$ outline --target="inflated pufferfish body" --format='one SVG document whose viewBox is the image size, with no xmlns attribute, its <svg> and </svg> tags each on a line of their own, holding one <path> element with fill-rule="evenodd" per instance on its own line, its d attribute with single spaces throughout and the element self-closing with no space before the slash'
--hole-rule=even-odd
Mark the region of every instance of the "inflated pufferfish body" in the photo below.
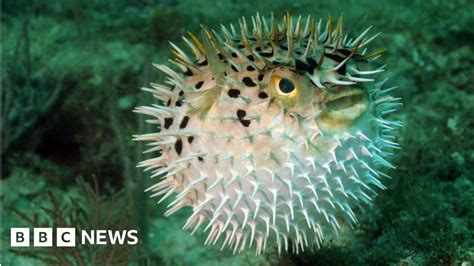
<svg viewBox="0 0 474 266">
<path fill-rule="evenodd" d="M 144 167 L 161 180 L 147 190 L 155 196 L 162 196 L 160 202 L 174 193 L 175 197 L 168 207 L 167 216 L 188 205 L 194 211 L 182 227 L 194 231 L 200 228 L 209 233 L 205 244 L 221 243 L 222 247 L 231 246 L 235 252 L 251 247 L 259 254 L 270 244 L 275 244 L 279 252 L 290 247 L 296 252 L 314 244 L 319 247 L 325 234 L 337 234 L 343 221 L 350 225 L 357 222 L 356 210 L 370 204 L 376 189 L 385 189 L 380 180 L 389 177 L 379 170 L 380 166 L 395 167 L 385 159 L 391 155 L 390 150 L 399 147 L 390 132 L 401 126 L 401 122 L 386 120 L 385 115 L 394 111 L 400 104 L 398 99 L 387 94 L 394 88 L 382 89 L 382 82 L 374 83 L 374 75 L 383 71 L 383 67 L 372 69 L 371 64 L 383 50 L 367 53 L 365 47 L 375 36 L 365 37 L 370 28 L 354 38 L 344 35 L 341 17 L 334 27 L 330 18 L 326 24 L 309 17 L 304 24 L 299 16 L 295 21 L 288 14 L 279 25 L 272 17 L 270 22 L 258 15 L 250 20 L 254 26 L 249 28 L 244 17 L 240 22 L 240 29 L 222 27 L 222 35 L 204 27 L 200 42 L 192 33 L 189 38 L 183 37 L 194 56 L 189 55 L 173 44 L 175 59 L 170 61 L 178 68 L 174 70 L 164 65 L 155 66 L 168 75 L 165 84 L 152 84 L 151 90 L 145 88 L 165 104 L 139 107 L 135 111 L 154 117 L 149 123 L 159 125 L 159 132 L 135 136 L 137 140 L 151 141 L 149 152 L 159 151 L 161 156 L 141 162 L 139 166 Z"/>
</svg>

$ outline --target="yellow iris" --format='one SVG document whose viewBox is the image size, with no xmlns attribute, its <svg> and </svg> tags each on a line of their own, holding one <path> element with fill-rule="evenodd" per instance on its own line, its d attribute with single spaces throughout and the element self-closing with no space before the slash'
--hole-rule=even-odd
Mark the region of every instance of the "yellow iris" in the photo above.
<svg viewBox="0 0 474 266">
<path fill-rule="evenodd" d="M 272 78 L 273 89 L 275 93 L 275 96 L 281 100 L 292 99 L 293 99 L 298 96 L 298 90 L 299 92 L 297 85 L 290 79 L 276 75 L 275 74 Z"/>
</svg>

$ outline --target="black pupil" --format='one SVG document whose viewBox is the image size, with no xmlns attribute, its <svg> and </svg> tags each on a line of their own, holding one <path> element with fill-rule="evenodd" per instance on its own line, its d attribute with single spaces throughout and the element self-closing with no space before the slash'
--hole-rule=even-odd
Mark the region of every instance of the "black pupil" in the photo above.
<svg viewBox="0 0 474 266">
<path fill-rule="evenodd" d="M 286 93 L 291 93 L 295 88 L 294 84 L 289 80 L 285 78 L 282 78 L 279 83 L 279 88 L 281 92 Z"/>
</svg>

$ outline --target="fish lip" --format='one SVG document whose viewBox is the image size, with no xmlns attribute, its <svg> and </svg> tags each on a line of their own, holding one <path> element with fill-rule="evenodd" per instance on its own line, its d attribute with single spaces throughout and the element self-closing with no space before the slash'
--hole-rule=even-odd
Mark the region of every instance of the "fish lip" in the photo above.
<svg viewBox="0 0 474 266">
<path fill-rule="evenodd" d="M 323 111 L 332 119 L 338 121 L 349 121 L 354 120 L 358 118 L 364 114 L 368 110 L 368 105 L 367 96 L 364 90 L 357 88 L 349 88 L 336 93 L 328 93 L 324 100 L 323 107 Z M 351 101 L 350 105 L 336 109 L 329 106 L 328 103 L 345 98 L 348 97 L 355 97 L 347 100 Z"/>
<path fill-rule="evenodd" d="M 359 95 L 363 95 L 364 93 L 365 92 L 361 89 L 353 88 L 349 89 L 346 89 L 339 92 L 333 93 L 328 93 L 324 100 L 325 103 L 339 99 L 346 97 L 354 96 Z"/>
</svg>

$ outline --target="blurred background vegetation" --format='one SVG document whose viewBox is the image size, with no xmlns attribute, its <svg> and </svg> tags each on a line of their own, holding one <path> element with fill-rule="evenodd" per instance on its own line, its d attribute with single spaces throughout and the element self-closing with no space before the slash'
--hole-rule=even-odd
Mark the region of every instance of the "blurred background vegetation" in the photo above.
<svg viewBox="0 0 474 266">
<path fill-rule="evenodd" d="M 336 265 L 421 265 L 472 265 L 474 258 L 474 17 L 472 0 L 330 1 L 290 1 L 196 0 L 188 1 L 116 0 L 90 1 L 4 0 L 2 4 L 2 141 L 1 145 L 2 167 L 1 193 L 2 209 L 2 263 L 9 265 L 69 264 L 74 265 L 201 265 L 225 264 Z M 266 256 L 254 257 L 252 252 L 234 256 L 203 245 L 203 235 L 192 236 L 180 230 L 187 213 L 182 212 L 167 219 L 162 216 L 164 205 L 158 205 L 143 192 L 150 180 L 134 165 L 144 157 L 142 144 L 130 141 L 133 134 L 153 131 L 142 119 L 131 112 L 134 106 L 152 103 L 150 96 L 140 92 L 139 88 L 163 79 L 151 62 L 165 62 L 170 55 L 168 40 L 182 45 L 180 37 L 188 31 L 198 32 L 201 23 L 218 29 L 220 23 L 234 23 L 240 17 L 257 13 L 268 16 L 272 11 L 278 18 L 288 11 L 292 14 L 322 17 L 344 15 L 346 28 L 357 32 L 369 25 L 383 33 L 371 46 L 389 49 L 382 59 L 388 63 L 389 85 L 399 85 L 396 95 L 403 98 L 404 108 L 397 116 L 406 123 L 398 138 L 404 148 L 395 157 L 398 168 L 390 173 L 393 178 L 370 211 L 366 212 L 350 240 L 328 241 L 322 249 L 298 255 L 278 255 L 270 251 Z M 76 226 L 80 228 L 139 228 L 140 244 L 132 247 L 100 248 L 89 246 L 72 249 L 10 249 L 9 227 L 38 226 Z"/>
</svg>

